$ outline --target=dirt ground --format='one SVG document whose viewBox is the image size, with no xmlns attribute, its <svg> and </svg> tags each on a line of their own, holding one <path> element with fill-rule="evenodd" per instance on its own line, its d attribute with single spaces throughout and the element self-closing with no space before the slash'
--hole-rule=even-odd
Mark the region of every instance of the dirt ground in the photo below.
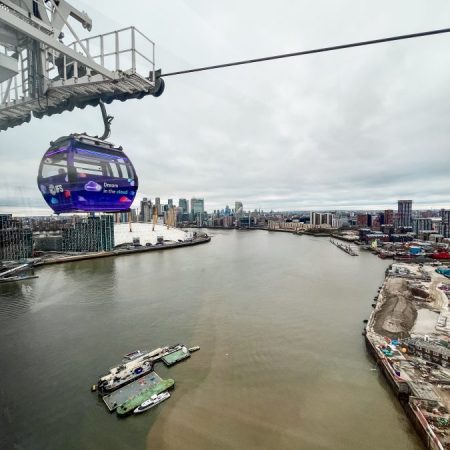
<svg viewBox="0 0 450 450">
<path fill-rule="evenodd" d="M 414 305 L 412 294 L 408 288 L 406 279 L 398 278 L 389 278 L 382 293 L 384 300 L 383 306 L 375 313 L 373 330 L 378 334 L 394 338 L 403 338 L 408 337 L 410 331 L 414 325 L 417 315 L 417 311 Z"/>
</svg>

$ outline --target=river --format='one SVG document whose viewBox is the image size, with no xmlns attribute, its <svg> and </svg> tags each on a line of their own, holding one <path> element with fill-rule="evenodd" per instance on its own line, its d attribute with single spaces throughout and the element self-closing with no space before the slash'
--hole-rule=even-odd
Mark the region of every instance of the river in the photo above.
<svg viewBox="0 0 450 450">
<path fill-rule="evenodd" d="M 423 448 L 403 411 L 366 351 L 361 332 L 388 263 L 362 251 L 359 257 L 351 257 L 322 238 L 261 231 L 213 231 L 211 243 L 187 248 L 49 266 L 38 270 L 39 279 L 0 285 L 0 449 L 22 450 L 269 449 L 344 450 L 419 449 Z M 91 385 L 126 353 L 136 349 L 150 349 L 179 342 L 202 347 L 186 361 L 168 369 L 158 363 L 156 372 L 177 382 L 171 398 L 146 414 L 120 419 L 108 412 L 96 394 L 90 392 Z"/>
</svg>

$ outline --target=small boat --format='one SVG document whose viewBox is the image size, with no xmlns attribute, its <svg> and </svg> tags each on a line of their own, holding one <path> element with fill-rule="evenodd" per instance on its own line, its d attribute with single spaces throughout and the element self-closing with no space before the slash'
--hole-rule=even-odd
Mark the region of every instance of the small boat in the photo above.
<svg viewBox="0 0 450 450">
<path fill-rule="evenodd" d="M 145 401 L 138 407 L 133 411 L 134 414 L 138 414 L 146 411 L 156 406 L 160 403 L 169 398 L 170 394 L 167 392 L 163 392 L 163 393 L 152 395 L 151 398 Z"/>
<path fill-rule="evenodd" d="M 199 350 L 200 348 L 200 346 L 194 346 L 192 348 L 191 346 L 188 350 L 190 351 L 188 352 L 194 352 Z"/>
<path fill-rule="evenodd" d="M 137 350 L 124 355 L 122 361 L 125 362 L 131 361 L 140 357 L 149 352 L 146 351 Z"/>
</svg>

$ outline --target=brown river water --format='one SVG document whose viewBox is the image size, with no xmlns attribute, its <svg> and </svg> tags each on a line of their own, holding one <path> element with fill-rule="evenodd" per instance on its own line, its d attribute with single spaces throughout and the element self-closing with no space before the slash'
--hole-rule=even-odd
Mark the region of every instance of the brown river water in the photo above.
<svg viewBox="0 0 450 450">
<path fill-rule="evenodd" d="M 251 449 L 362 450 L 377 449 L 409 450 L 423 448 L 401 408 L 366 351 L 361 331 L 371 309 L 371 301 L 383 279 L 387 263 L 364 251 L 357 257 L 350 256 L 329 243 L 327 239 L 261 231 L 214 231 L 211 243 L 194 247 L 51 266 L 37 270 L 39 278 L 15 284 L 0 284 L 0 449 L 27 450 Z M 145 414 L 120 419 L 108 412 L 96 394 L 90 392 L 91 385 L 112 366 L 120 362 L 122 355 L 136 349 L 150 349 L 179 342 L 202 347 L 190 359 L 168 369 L 158 364 L 155 370 L 162 378 L 175 378 L 176 385 L 170 399 Z"/>
</svg>

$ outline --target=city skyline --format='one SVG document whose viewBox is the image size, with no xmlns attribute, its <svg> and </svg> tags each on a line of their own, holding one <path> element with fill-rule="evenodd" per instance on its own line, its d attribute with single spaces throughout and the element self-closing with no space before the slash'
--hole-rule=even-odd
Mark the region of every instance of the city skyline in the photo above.
<svg viewBox="0 0 450 450">
<path fill-rule="evenodd" d="M 450 94 L 445 68 L 450 61 L 446 35 L 269 63 L 167 79 L 165 93 L 161 97 L 111 103 L 106 110 L 115 117 L 110 141 L 124 148 L 138 172 L 141 198 L 157 191 L 163 198 L 173 198 L 177 192 L 187 198 L 201 196 L 207 199 L 206 209 L 214 209 L 237 198 L 250 208 L 290 210 L 300 209 L 385 208 L 400 198 L 417 198 L 426 207 L 450 207 L 447 170 L 450 160 L 447 145 L 447 124 L 450 119 L 450 105 L 443 100 Z M 99 1 L 94 7 L 83 1 L 74 1 L 75 6 L 90 11 L 97 33 L 131 24 L 146 31 L 155 42 L 158 66 L 167 71 L 263 55 L 445 27 L 450 10 L 449 2 L 437 1 L 432 6 L 418 1 L 380 2 L 353 8 L 353 2 L 283 2 L 276 12 L 255 2 L 211 6 L 199 0 L 188 4 L 160 5 L 156 11 L 152 6 L 131 1 L 130 8 Z M 98 134 L 102 127 L 100 114 L 94 107 L 30 121 L 0 134 L 0 144 L 10 157 L 1 168 L 0 206 L 44 207 L 35 182 L 39 162 L 50 141 L 76 131 Z M 311 17 L 321 16 L 319 29 Z M 254 23 L 254 33 L 248 34 L 248 23 Z M 138 16 L 129 12 L 136 8 L 143 12 Z M 267 25 L 272 23 L 273 33 L 267 33 Z M 178 30 L 173 37 L 167 28 Z M 191 123 L 203 124 L 193 129 Z"/>
</svg>

